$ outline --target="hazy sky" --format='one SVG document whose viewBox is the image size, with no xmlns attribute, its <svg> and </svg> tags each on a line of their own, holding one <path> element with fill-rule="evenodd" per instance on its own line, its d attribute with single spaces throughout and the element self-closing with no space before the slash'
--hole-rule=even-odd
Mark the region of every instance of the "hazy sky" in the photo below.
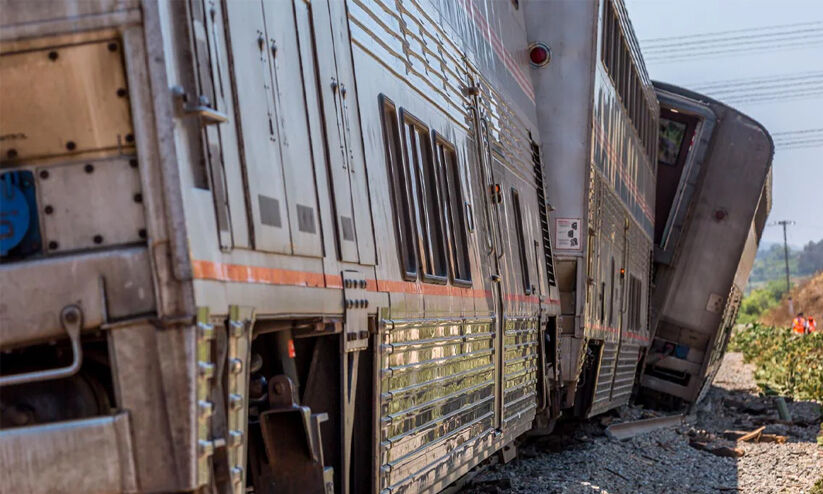
<svg viewBox="0 0 823 494">
<path fill-rule="evenodd" d="M 772 46 L 780 44 L 784 48 L 768 49 L 754 48 L 727 54 L 716 54 L 704 57 L 662 61 L 660 56 L 645 55 L 650 76 L 655 79 L 687 87 L 721 81 L 756 78 L 794 77 L 793 81 L 779 81 L 780 87 L 771 89 L 771 93 L 804 90 L 817 93 L 813 96 L 769 101 L 733 103 L 735 107 L 762 123 L 772 133 L 803 130 L 823 129 L 823 0 L 625 0 L 638 38 L 643 46 L 645 40 L 726 31 L 741 31 L 718 36 L 739 38 L 723 43 L 732 43 L 739 48 L 745 48 L 750 41 Z M 773 205 L 769 222 L 784 219 L 795 220 L 797 224 L 788 228 L 789 244 L 802 245 L 809 241 L 823 239 L 823 141 L 812 147 L 776 150 L 773 165 L 774 180 Z M 770 225 L 764 233 L 764 241 L 782 241 L 782 228 Z M 778 32 L 782 33 L 771 40 L 783 39 L 788 41 L 763 41 Z M 806 25 L 780 28 L 775 26 L 806 23 Z M 744 89 L 752 88 L 752 81 L 743 81 Z M 809 132 L 806 136 L 823 136 Z"/>
</svg>

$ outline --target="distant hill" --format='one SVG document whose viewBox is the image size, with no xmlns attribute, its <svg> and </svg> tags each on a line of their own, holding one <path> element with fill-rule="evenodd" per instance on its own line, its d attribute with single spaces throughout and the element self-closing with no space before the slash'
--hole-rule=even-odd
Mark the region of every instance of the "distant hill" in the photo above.
<svg viewBox="0 0 823 494">
<path fill-rule="evenodd" d="M 792 291 L 792 297 L 794 301 L 794 313 L 803 312 L 808 316 L 814 316 L 823 323 L 823 271 L 821 273 L 797 285 Z M 791 321 L 795 314 L 789 313 L 787 299 L 784 294 L 780 301 L 765 311 L 760 317 L 760 321 L 768 325 L 785 327 L 790 325 Z"/>
<path fill-rule="evenodd" d="M 769 281 L 785 279 L 785 271 L 784 248 L 780 243 L 762 244 L 756 256 L 750 277 L 750 285 L 757 286 Z M 801 249 L 789 246 L 789 264 L 792 277 L 805 277 L 823 271 L 823 239 L 817 242 L 810 242 Z"/>
</svg>

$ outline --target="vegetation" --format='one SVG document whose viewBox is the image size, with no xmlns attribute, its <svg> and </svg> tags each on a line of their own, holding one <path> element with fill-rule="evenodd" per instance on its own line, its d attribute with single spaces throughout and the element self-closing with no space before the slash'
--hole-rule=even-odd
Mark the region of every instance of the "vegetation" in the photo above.
<svg viewBox="0 0 823 494">
<path fill-rule="evenodd" d="M 783 281 L 773 280 L 768 282 L 761 288 L 755 289 L 744 298 L 741 304 L 737 322 L 741 324 L 749 324 L 759 322 L 763 314 L 775 307 L 779 304 L 786 291 L 786 286 Z"/>
<path fill-rule="evenodd" d="M 797 335 L 792 333 L 790 328 L 773 327 L 755 323 L 734 333 L 729 350 L 742 352 L 746 361 L 756 364 L 755 377 L 759 386 L 768 394 L 777 394 L 794 397 L 796 399 L 823 402 L 823 330 L 807 335 Z"/>
<path fill-rule="evenodd" d="M 767 245 L 759 249 L 751 272 L 750 281 L 752 285 L 757 286 L 765 282 L 776 280 L 785 280 L 785 259 L 784 246 L 778 243 Z M 789 246 L 789 260 L 790 272 L 792 277 L 811 275 L 823 270 L 823 239 L 817 242 L 810 242 L 801 249 Z"/>
<path fill-rule="evenodd" d="M 815 483 L 809 492 L 809 494 L 823 494 L 823 477 L 820 477 Z"/>
</svg>

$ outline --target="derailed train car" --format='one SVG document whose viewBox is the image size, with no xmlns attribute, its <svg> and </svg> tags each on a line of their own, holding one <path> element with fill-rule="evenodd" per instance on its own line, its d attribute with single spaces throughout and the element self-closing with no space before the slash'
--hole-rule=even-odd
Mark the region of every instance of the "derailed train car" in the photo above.
<svg viewBox="0 0 823 494">
<path fill-rule="evenodd" d="M 563 1 L 338 0 L 176 1 L 107 0 L 48 3 L 5 0 L 0 5 L 0 184 L 3 188 L 1 255 L 0 477 L 9 492 L 437 492 L 498 451 L 510 458 L 512 443 L 530 428 L 545 433 L 562 413 L 593 415 L 627 402 L 651 335 L 648 315 L 654 216 L 654 163 L 658 106 L 621 0 Z"/>
<path fill-rule="evenodd" d="M 652 315 L 655 331 L 640 384 L 643 392 L 661 393 L 688 403 L 695 403 L 707 390 L 719 366 L 731 332 L 771 205 L 771 165 L 774 148 L 770 135 L 759 123 L 731 107 L 707 97 L 672 85 L 655 83 L 661 109 L 658 160 L 655 235 L 655 289 L 652 295 Z"/>
<path fill-rule="evenodd" d="M 561 303 L 558 331 L 560 350 L 560 399 L 565 408 L 574 406 L 578 415 L 594 415 L 628 402 L 650 337 L 648 314 L 653 232 L 658 103 L 623 2 L 528 2 L 527 7 L 528 30 L 533 39 L 546 39 L 555 54 L 551 69 L 533 74 L 538 93 L 537 110 L 544 147 L 549 151 L 545 163 L 554 232 L 557 277 Z"/>
</svg>

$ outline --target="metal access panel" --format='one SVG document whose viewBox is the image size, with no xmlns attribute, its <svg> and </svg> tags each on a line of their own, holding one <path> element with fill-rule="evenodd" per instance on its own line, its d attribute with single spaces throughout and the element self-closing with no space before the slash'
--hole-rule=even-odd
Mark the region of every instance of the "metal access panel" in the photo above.
<svg viewBox="0 0 823 494">
<path fill-rule="evenodd" d="M 145 221 L 140 179 L 138 169 L 132 166 L 133 160 L 128 157 L 67 164 L 38 169 L 35 174 L 43 227 L 42 233 L 47 252 L 52 253 L 133 243 L 145 242 Z"/>
<path fill-rule="evenodd" d="M 306 99 L 302 93 L 303 83 L 300 67 L 300 57 L 295 20 L 290 11 L 293 6 L 281 2 L 266 0 L 263 4 L 274 78 L 274 99 L 277 111 L 275 115 L 280 147 L 287 202 L 285 211 L 288 215 L 292 239 L 293 253 L 299 255 L 322 256 L 322 249 L 320 221 L 312 162 L 311 143 L 306 111 Z"/>
<path fill-rule="evenodd" d="M 4 53 L 0 57 L 0 116 L 0 136 L 0 161 L 26 160 L 80 152 L 110 150 L 132 145 L 133 137 L 120 40 L 114 39 L 103 41 L 56 47 L 24 52 Z"/>
<path fill-rule="evenodd" d="M 244 160 L 256 249 L 269 252 L 291 253 L 291 245 L 282 162 L 280 153 L 276 111 L 273 96 L 273 81 L 270 62 L 273 41 L 268 37 L 264 20 L 263 4 L 258 1 L 226 2 L 226 15 L 229 27 L 239 125 L 242 132 Z"/>
<path fill-rule="evenodd" d="M 365 164 L 355 83 L 345 2 L 340 1 L 318 0 L 311 3 L 311 10 L 315 55 L 318 71 L 318 85 L 323 107 L 329 161 L 328 165 L 333 189 L 339 253 L 342 260 L 371 265 L 375 264 L 376 260 Z"/>
</svg>

